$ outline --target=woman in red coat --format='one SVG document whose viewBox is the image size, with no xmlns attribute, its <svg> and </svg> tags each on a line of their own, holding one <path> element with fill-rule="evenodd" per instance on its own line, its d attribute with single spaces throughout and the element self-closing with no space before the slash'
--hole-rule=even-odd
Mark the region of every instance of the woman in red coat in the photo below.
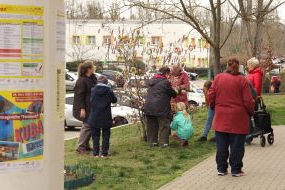
<svg viewBox="0 0 285 190">
<path fill-rule="evenodd" d="M 242 169 L 243 165 L 244 147 L 245 140 L 248 133 L 249 119 L 249 115 L 253 115 L 254 109 L 254 100 L 253 100 L 248 82 L 243 76 L 239 74 L 239 62 L 236 58 L 229 61 L 227 71 L 216 76 L 214 81 L 208 93 L 208 98 L 210 106 L 215 108 L 215 114 L 213 124 L 213 128 L 215 129 L 217 152 L 216 158 L 218 173 L 218 175 L 222 176 L 227 174 L 228 164 L 228 158 L 230 162 L 232 175 L 236 177 L 244 175 Z"/>
<path fill-rule="evenodd" d="M 257 58 L 253 57 L 247 61 L 247 65 L 248 73 L 249 73 L 246 78 L 250 81 L 258 95 L 259 96 L 261 96 L 262 83 L 263 73 L 259 66 L 259 60 Z"/>
<path fill-rule="evenodd" d="M 188 75 L 184 70 L 183 72 L 182 66 L 179 64 L 172 66 L 172 70 L 170 78 L 171 85 L 173 89 L 177 92 L 177 95 L 174 99 L 173 97 L 171 103 L 174 104 L 181 102 L 182 102 L 186 105 L 188 105 L 188 101 L 187 92 L 189 90 L 190 86 L 190 81 Z"/>
</svg>

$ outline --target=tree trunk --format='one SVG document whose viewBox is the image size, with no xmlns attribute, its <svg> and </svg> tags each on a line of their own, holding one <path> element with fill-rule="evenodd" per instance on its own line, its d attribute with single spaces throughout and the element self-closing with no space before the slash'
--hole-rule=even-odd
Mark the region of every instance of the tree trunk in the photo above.
<svg viewBox="0 0 285 190">
<path fill-rule="evenodd" d="M 260 54 L 262 42 L 262 38 L 263 26 L 263 22 L 262 20 L 258 20 L 256 24 L 256 31 L 254 43 L 252 55 L 254 57 L 260 58 Z"/>
<path fill-rule="evenodd" d="M 220 73 L 220 49 L 219 47 L 215 47 L 214 49 L 213 47 L 214 53 L 214 55 L 215 61 L 213 65 L 215 66 L 213 66 L 214 76 L 215 76 Z"/>
</svg>

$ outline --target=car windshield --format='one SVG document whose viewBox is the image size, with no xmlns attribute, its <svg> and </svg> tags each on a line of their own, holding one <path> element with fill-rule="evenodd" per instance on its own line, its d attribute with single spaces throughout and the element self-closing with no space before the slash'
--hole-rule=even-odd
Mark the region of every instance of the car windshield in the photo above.
<svg viewBox="0 0 285 190">
<path fill-rule="evenodd" d="M 78 76 L 73 73 L 69 72 L 67 74 L 75 80 L 79 79 L 78 78 Z"/>
</svg>

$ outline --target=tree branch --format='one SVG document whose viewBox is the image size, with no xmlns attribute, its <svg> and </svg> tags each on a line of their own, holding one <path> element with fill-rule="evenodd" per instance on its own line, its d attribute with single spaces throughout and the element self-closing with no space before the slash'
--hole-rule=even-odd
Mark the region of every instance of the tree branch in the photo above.
<svg viewBox="0 0 285 190">
<path fill-rule="evenodd" d="M 230 36 L 231 34 L 236 21 L 239 15 L 240 14 L 237 14 L 232 22 L 230 26 L 230 28 L 226 37 L 224 40 L 224 41 L 220 47 L 221 50 L 225 44 Z"/>
</svg>

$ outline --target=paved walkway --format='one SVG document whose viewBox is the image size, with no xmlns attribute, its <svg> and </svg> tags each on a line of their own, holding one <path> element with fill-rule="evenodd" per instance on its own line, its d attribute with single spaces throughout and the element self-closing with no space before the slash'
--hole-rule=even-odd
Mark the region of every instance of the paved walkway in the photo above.
<svg viewBox="0 0 285 190">
<path fill-rule="evenodd" d="M 259 143 L 259 138 L 255 138 L 252 145 L 246 147 L 246 151 L 244 161 L 244 170 L 247 174 L 247 176 L 238 178 L 231 177 L 231 175 L 221 177 L 216 175 L 215 155 L 204 161 L 186 172 L 180 177 L 168 184 L 162 187 L 161 190 L 225 190 L 223 189 L 232 190 L 285 190 L 285 126 L 274 126 L 275 140 L 273 146 L 266 144 L 266 147 L 262 148 Z"/>
</svg>

